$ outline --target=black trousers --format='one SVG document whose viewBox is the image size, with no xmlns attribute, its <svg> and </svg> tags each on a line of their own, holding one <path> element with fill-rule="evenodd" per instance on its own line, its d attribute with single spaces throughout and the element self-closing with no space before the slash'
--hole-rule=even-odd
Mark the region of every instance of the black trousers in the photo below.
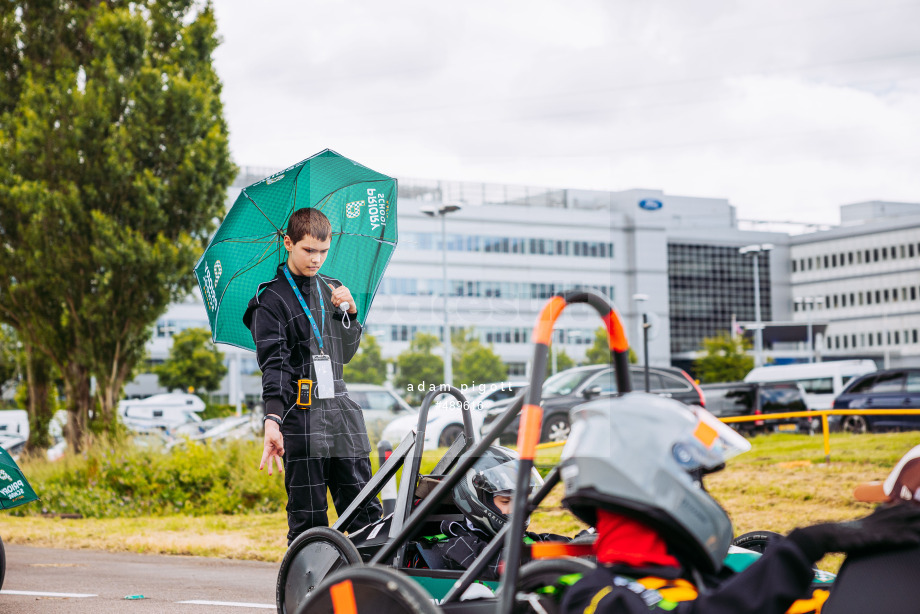
<svg viewBox="0 0 920 614">
<path fill-rule="evenodd" d="M 317 526 L 328 526 L 327 485 L 331 494 L 337 514 L 344 512 L 372 476 L 371 464 L 368 457 L 357 458 L 337 457 L 300 457 L 288 459 L 285 454 L 285 486 L 288 494 L 287 513 L 289 529 L 288 536 L 288 546 L 304 531 Z M 361 509 L 345 531 L 354 531 L 379 519 L 382 514 L 382 505 L 375 497 Z"/>
</svg>

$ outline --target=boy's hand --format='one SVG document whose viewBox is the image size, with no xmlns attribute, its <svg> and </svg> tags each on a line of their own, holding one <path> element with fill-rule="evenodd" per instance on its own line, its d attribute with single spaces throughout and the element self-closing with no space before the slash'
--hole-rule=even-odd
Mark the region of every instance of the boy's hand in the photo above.
<svg viewBox="0 0 920 614">
<path fill-rule="evenodd" d="M 273 471 L 272 462 L 273 457 L 277 465 L 279 473 L 283 473 L 283 466 L 282 459 L 284 452 L 283 438 L 278 424 L 271 420 L 266 420 L 264 424 L 265 428 L 263 453 L 259 468 L 260 472 L 268 462 L 268 475 L 271 476 Z"/>
<path fill-rule="evenodd" d="M 348 313 L 352 315 L 357 314 L 356 304 L 348 288 L 344 286 L 340 286 L 332 289 L 332 302 L 334 307 L 337 309 L 342 302 L 348 302 L 349 306 Z"/>
</svg>

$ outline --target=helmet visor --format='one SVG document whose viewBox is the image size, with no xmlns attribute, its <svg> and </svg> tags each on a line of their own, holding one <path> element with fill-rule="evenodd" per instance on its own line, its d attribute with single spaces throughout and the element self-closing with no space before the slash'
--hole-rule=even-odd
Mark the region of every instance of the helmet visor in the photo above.
<svg viewBox="0 0 920 614">
<path fill-rule="evenodd" d="M 687 471 L 698 469 L 713 469 L 723 464 L 729 459 L 751 449 L 751 445 L 749 441 L 703 408 L 693 407 L 691 409 L 697 419 L 695 427 L 686 436 L 675 442 L 672 452 L 677 462 Z"/>
<path fill-rule="evenodd" d="M 519 468 L 519 460 L 511 460 L 477 473 L 473 480 L 474 486 L 493 495 L 501 495 L 510 496 L 514 494 Z M 542 485 L 543 481 L 536 469 L 532 469 L 529 487 L 530 494 Z"/>
</svg>

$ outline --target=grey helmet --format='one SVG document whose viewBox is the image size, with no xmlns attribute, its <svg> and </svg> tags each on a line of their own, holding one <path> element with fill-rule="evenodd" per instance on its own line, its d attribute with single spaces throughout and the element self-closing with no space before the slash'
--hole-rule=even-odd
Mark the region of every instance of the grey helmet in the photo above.
<svg viewBox="0 0 920 614">
<path fill-rule="evenodd" d="M 513 496 L 519 465 L 519 456 L 512 450 L 499 446 L 490 446 L 467 472 L 463 479 L 459 481 L 452 491 L 454 502 L 463 514 L 473 525 L 491 536 L 495 536 L 508 520 L 509 516 L 501 512 L 494 503 L 494 496 L 499 495 Z M 532 472 L 529 494 L 544 482 L 534 468 Z M 530 519 L 524 523 L 526 527 Z"/>
<path fill-rule="evenodd" d="M 565 488 L 563 504 L 582 520 L 593 526 L 596 522 L 595 509 L 601 508 L 639 520 L 661 533 L 670 550 L 682 563 L 706 572 L 719 571 L 734 534 L 727 512 L 702 488 L 701 474 L 721 469 L 728 458 L 750 449 L 749 442 L 706 410 L 656 395 L 634 392 L 618 397 L 597 400 L 580 405 L 571 411 L 571 433 L 562 453 L 560 466 Z"/>
</svg>

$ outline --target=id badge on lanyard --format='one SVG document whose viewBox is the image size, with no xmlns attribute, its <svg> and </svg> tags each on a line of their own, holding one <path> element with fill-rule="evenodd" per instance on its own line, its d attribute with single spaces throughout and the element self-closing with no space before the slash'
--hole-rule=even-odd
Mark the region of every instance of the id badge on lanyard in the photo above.
<svg viewBox="0 0 920 614">
<path fill-rule="evenodd" d="M 321 399 L 332 398 L 335 396 L 332 367 L 330 356 L 323 354 L 314 354 L 312 358 L 315 381 L 315 387 L 314 396 Z"/>
</svg>

